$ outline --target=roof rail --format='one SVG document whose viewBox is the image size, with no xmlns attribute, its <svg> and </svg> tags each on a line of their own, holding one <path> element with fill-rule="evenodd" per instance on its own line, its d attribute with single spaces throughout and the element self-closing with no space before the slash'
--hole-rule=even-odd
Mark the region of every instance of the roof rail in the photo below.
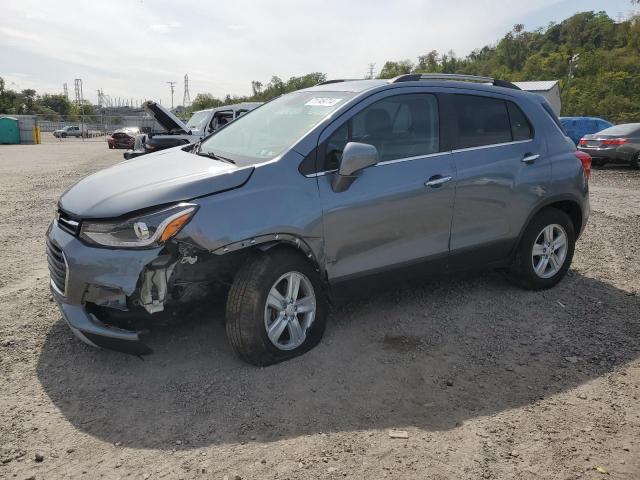
<svg viewBox="0 0 640 480">
<path fill-rule="evenodd" d="M 327 80 L 323 82 L 318 83 L 317 85 L 324 85 L 336 83 L 351 81 L 353 81 L 356 79 L 335 79 L 331 80 Z"/>
<path fill-rule="evenodd" d="M 389 83 L 396 83 L 412 81 L 427 80 L 447 80 L 468 81 L 485 83 L 489 83 L 496 86 L 520 90 L 516 85 L 510 82 L 503 80 L 480 76 L 460 74 L 436 73 L 427 73 L 409 74 L 401 75 L 389 80 Z"/>
</svg>

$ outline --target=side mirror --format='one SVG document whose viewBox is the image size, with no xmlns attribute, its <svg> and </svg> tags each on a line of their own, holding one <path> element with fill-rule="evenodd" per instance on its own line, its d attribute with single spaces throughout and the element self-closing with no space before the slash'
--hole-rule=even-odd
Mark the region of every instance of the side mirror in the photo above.
<svg viewBox="0 0 640 480">
<path fill-rule="evenodd" d="M 333 177 L 332 182 L 332 188 L 334 192 L 342 192 L 348 189 L 349 187 L 357 177 L 357 173 L 364 169 L 372 166 L 378 163 L 379 159 L 378 151 L 375 146 L 367 144 L 355 142 L 348 142 L 343 151 L 342 157 L 338 171 Z"/>
</svg>

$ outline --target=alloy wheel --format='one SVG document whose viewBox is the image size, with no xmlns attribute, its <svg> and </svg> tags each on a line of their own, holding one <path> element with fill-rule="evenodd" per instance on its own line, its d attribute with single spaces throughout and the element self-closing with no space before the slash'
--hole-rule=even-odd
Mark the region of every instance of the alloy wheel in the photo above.
<svg viewBox="0 0 640 480">
<path fill-rule="evenodd" d="M 551 278 L 559 272 L 564 264 L 567 254 L 567 235 L 563 227 L 557 223 L 545 226 L 535 239 L 532 251 L 532 263 L 534 271 L 540 278 Z"/>
<path fill-rule="evenodd" d="M 303 344 L 308 330 L 314 321 L 316 310 L 316 300 L 313 287 L 309 279 L 301 273 L 293 271 L 284 274 L 272 285 L 267 298 L 264 314 L 264 323 L 268 338 L 275 347 L 281 350 L 294 350 Z"/>
</svg>

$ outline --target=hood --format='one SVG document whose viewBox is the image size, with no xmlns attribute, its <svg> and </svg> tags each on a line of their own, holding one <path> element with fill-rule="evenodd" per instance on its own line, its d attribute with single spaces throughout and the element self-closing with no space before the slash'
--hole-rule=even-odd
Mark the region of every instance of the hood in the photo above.
<svg viewBox="0 0 640 480">
<path fill-rule="evenodd" d="M 143 109 L 168 131 L 181 131 L 188 134 L 187 126 L 180 119 L 167 109 L 157 102 L 148 101 L 143 104 Z"/>
<path fill-rule="evenodd" d="M 242 167 L 186 152 L 177 147 L 123 162 L 86 177 L 68 189 L 61 197 L 59 203 L 60 208 L 71 215 L 81 218 L 115 218 L 137 210 L 190 199 L 236 188 L 247 182 L 254 170 L 254 166 Z"/>
</svg>

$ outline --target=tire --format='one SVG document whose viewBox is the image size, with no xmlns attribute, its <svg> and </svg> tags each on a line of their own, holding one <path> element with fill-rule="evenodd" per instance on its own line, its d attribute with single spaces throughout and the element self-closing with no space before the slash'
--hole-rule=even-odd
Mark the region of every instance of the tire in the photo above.
<svg viewBox="0 0 640 480">
<path fill-rule="evenodd" d="M 574 252 L 576 235 L 572 221 L 566 213 L 554 208 L 546 208 L 537 214 L 530 222 L 526 228 L 520 241 L 512 268 L 515 279 L 523 288 L 534 290 L 548 289 L 556 285 L 566 274 L 571 264 Z M 554 238 L 555 249 L 543 246 L 550 236 Z M 564 234 L 565 242 L 564 247 L 559 247 L 562 234 Z M 534 246 L 540 254 L 534 257 Z M 546 257 L 547 263 L 543 263 Z M 543 252 L 546 247 L 546 254 Z"/>
<path fill-rule="evenodd" d="M 264 366 L 274 364 L 305 353 L 317 345 L 322 338 L 325 329 L 327 312 L 327 301 L 324 288 L 318 273 L 304 256 L 298 252 L 286 249 L 274 249 L 264 253 L 258 253 L 247 261 L 237 273 L 229 292 L 226 307 L 226 331 L 230 344 L 241 359 L 256 366 Z M 308 302 L 311 292 L 315 298 L 315 309 L 312 313 L 296 313 L 296 305 L 280 303 L 276 310 L 272 305 L 280 292 L 280 300 L 286 300 L 290 274 L 296 275 L 300 282 L 298 301 L 307 297 L 307 301 L 300 303 L 300 308 L 310 309 L 314 302 Z M 267 333 L 268 326 L 274 327 L 272 337 L 276 337 L 276 342 L 272 341 Z M 270 297 L 274 288 L 280 290 Z M 272 299 L 267 306 L 268 298 Z"/>
<path fill-rule="evenodd" d="M 60 136 L 62 137 L 60 138 L 66 138 L 67 136 L 67 134 L 66 133 L 62 133 Z"/>
<path fill-rule="evenodd" d="M 631 160 L 630 164 L 633 169 L 640 169 L 640 153 L 639 153 Z"/>
<path fill-rule="evenodd" d="M 602 159 L 593 159 L 592 162 L 592 166 L 596 168 L 600 168 L 604 166 L 606 163 L 606 161 Z"/>
</svg>

